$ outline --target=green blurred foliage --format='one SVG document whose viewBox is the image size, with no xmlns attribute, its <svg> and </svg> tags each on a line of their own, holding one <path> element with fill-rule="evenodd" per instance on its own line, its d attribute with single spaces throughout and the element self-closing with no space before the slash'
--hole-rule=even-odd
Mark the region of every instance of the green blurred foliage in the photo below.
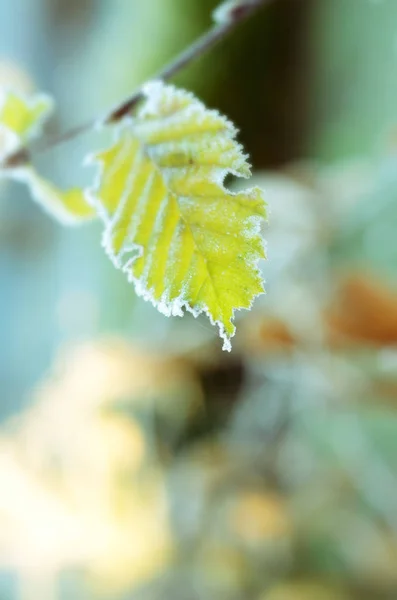
<svg viewBox="0 0 397 600">
<path fill-rule="evenodd" d="M 3 424 L 0 440 L 0 555 L 1 561 L 0 592 L 6 600 L 33 599 L 212 600 L 394 600 L 397 596 L 397 351 L 396 236 L 397 186 L 394 130 L 396 121 L 396 2 L 387 0 L 275 0 L 222 45 L 178 76 L 177 80 L 234 120 L 241 130 L 241 139 L 254 159 L 255 183 L 265 188 L 272 215 L 266 231 L 269 259 L 263 266 L 268 291 L 250 313 L 240 314 L 233 355 L 222 355 L 208 325 L 190 318 L 169 320 L 140 300 L 99 249 L 99 227 L 63 231 L 47 222 L 14 187 L 3 191 L 0 232 L 2 412 L 15 414 Z M 102 111 L 135 88 L 209 26 L 215 0 L 31 0 L 0 1 L 0 51 L 21 65 L 59 100 L 60 113 L 53 125 L 54 133 Z M 91 175 L 79 168 L 80 157 L 99 140 L 88 135 L 43 158 L 44 168 L 64 183 Z"/>
</svg>

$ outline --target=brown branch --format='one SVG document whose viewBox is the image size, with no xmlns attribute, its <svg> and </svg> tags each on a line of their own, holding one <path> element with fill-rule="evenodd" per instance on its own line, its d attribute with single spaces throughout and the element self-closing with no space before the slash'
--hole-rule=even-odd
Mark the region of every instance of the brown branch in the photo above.
<svg viewBox="0 0 397 600">
<path fill-rule="evenodd" d="M 260 7 L 270 2 L 272 0 L 246 0 L 246 2 L 240 4 L 230 11 L 230 18 L 224 23 L 216 25 L 203 35 L 161 70 L 153 79 L 157 79 L 165 81 L 170 79 L 188 65 L 195 61 L 214 47 L 221 41 L 231 34 L 238 25 L 252 14 Z M 112 123 L 116 122 L 129 113 L 137 104 L 142 98 L 142 93 L 140 89 L 138 91 L 113 110 L 104 121 L 107 123 Z"/>
<path fill-rule="evenodd" d="M 206 53 L 232 33 L 240 23 L 244 21 L 262 6 L 268 4 L 273 0 L 240 0 L 236 5 L 231 7 L 224 22 L 215 25 L 167 65 L 151 79 L 159 79 L 165 81 L 170 79 L 188 65 Z M 60 135 L 38 143 L 33 152 L 24 147 L 8 157 L 2 167 L 7 168 L 14 168 L 29 163 L 33 155 L 40 154 L 79 136 L 93 129 L 98 122 L 106 124 L 114 124 L 132 111 L 143 98 L 142 85 L 137 91 L 101 118 L 93 119 Z"/>
</svg>

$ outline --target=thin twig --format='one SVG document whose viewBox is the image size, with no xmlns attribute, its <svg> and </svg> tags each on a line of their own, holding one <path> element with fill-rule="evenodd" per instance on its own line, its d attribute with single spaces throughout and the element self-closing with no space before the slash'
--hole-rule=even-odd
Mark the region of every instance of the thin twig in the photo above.
<svg viewBox="0 0 397 600">
<path fill-rule="evenodd" d="M 272 0 L 248 0 L 247 2 L 238 6 L 230 14 L 230 19 L 224 23 L 214 26 L 162 69 L 154 78 L 155 79 L 166 81 L 170 79 L 188 65 L 195 61 L 210 50 L 234 31 L 237 26 L 251 15 L 256 10 Z M 112 111 L 105 120 L 106 123 L 115 123 L 131 111 L 142 98 L 142 93 L 140 89 Z"/>
<path fill-rule="evenodd" d="M 214 26 L 168 64 L 153 78 L 165 81 L 170 79 L 188 65 L 206 53 L 233 32 L 238 25 L 244 21 L 262 6 L 268 4 L 273 0 L 242 0 L 241 4 L 237 4 L 228 14 L 228 19 L 221 23 Z M 33 152 L 26 148 L 21 149 L 9 156 L 4 165 L 6 168 L 24 165 L 31 160 L 33 155 L 40 154 L 73 139 L 93 129 L 97 123 L 110 124 L 116 123 L 132 111 L 143 98 L 142 85 L 136 92 L 101 118 L 93 119 L 53 138 L 41 141 L 37 144 Z"/>
</svg>

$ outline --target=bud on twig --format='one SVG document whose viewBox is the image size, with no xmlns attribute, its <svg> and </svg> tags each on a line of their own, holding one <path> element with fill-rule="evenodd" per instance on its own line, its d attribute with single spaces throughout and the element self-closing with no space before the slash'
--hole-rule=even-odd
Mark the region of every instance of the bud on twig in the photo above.
<svg viewBox="0 0 397 600">
<path fill-rule="evenodd" d="M 30 162 L 30 156 L 29 152 L 27 148 L 21 148 L 10 155 L 5 157 L 4 161 L 0 164 L 0 168 L 9 169 L 14 169 L 25 165 Z"/>
<path fill-rule="evenodd" d="M 230 23 L 245 17 L 254 8 L 259 4 L 256 0 L 226 0 L 214 11 L 213 16 L 215 22 L 219 24 L 225 24 Z"/>
<path fill-rule="evenodd" d="M 207 52 L 233 32 L 237 25 L 248 17 L 261 7 L 271 2 L 273 0 L 225 0 L 215 11 L 213 16 L 216 24 L 160 71 L 153 79 L 168 81 L 178 72 Z M 140 88 L 129 97 L 124 100 L 109 113 L 98 119 L 94 119 L 72 129 L 61 135 L 38 146 L 33 154 L 43 152 L 74 138 L 96 127 L 98 123 L 113 124 L 120 121 L 133 110 L 142 98 L 142 89 Z M 0 168 L 14 168 L 22 166 L 28 163 L 31 157 L 29 149 L 22 148 L 9 157 L 1 164 Z"/>
</svg>

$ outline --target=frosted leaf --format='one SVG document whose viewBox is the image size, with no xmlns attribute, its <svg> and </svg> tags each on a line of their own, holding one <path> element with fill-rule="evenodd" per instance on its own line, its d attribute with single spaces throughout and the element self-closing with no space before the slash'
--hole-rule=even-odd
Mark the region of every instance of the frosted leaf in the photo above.
<svg viewBox="0 0 397 600">
<path fill-rule="evenodd" d="M 13 153 L 24 147 L 30 140 L 41 133 L 44 123 L 53 110 L 53 102 L 48 96 L 41 94 L 30 96 L 8 90 L 0 90 L 0 163 Z M 16 168 L 9 167 L 0 169 L 0 178 L 5 178 L 17 180 L 27 184 L 31 191 L 33 198 L 41 204 L 45 210 L 64 223 L 76 223 L 91 218 L 95 215 L 94 209 L 88 204 L 82 191 L 77 188 L 65 191 L 59 189 L 38 174 L 31 165 L 23 165 Z"/>
<path fill-rule="evenodd" d="M 43 94 L 38 94 L 29 96 L 9 90 L 0 89 L 0 161 L 20 148 L 41 132 L 44 123 L 53 110 L 53 103 L 50 97 Z"/>
<path fill-rule="evenodd" d="M 74 188 L 67 190 L 62 190 L 43 178 L 30 166 L 21 168 L 10 171 L 10 176 L 15 180 L 25 183 L 29 188 L 33 198 L 37 202 L 42 206 L 44 210 L 61 222 L 66 225 L 75 225 L 94 218 L 96 215 L 96 211 L 87 201 L 83 191 L 79 188 Z"/>
<path fill-rule="evenodd" d="M 249 178 L 250 169 L 241 147 L 235 140 L 236 128 L 216 111 L 208 109 L 190 93 L 159 82 L 151 82 L 143 88 L 144 99 L 133 118 L 126 118 L 119 128 L 113 146 L 89 159 L 100 166 L 96 184 L 89 192 L 90 201 L 97 209 L 105 224 L 103 243 L 109 256 L 135 286 L 137 293 L 153 303 L 163 314 L 182 316 L 184 308 L 196 316 L 204 312 L 219 329 L 226 350 L 230 350 L 230 338 L 236 333 L 233 321 L 235 309 L 249 309 L 254 298 L 263 292 L 263 283 L 258 267 L 258 259 L 265 258 L 264 243 L 260 234 L 261 223 L 266 217 L 266 206 L 261 188 L 254 188 L 234 194 L 225 188 L 223 182 L 227 174 Z"/>
</svg>

